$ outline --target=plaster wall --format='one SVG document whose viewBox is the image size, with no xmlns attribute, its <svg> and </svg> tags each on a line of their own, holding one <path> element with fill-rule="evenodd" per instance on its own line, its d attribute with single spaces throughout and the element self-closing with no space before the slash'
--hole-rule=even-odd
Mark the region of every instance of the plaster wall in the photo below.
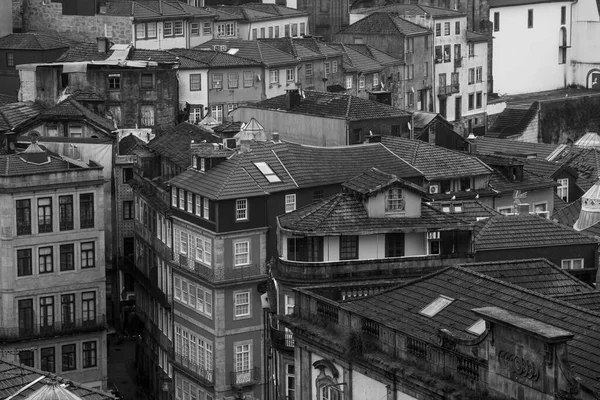
<svg viewBox="0 0 600 400">
<path fill-rule="evenodd" d="M 286 25 L 289 25 L 289 37 L 301 37 L 300 23 L 304 23 L 305 35 L 309 35 L 308 20 L 308 16 L 298 16 L 283 19 L 262 21 L 239 24 L 240 29 L 239 30 L 240 38 L 246 40 L 253 40 L 253 29 L 257 29 L 257 38 L 270 38 L 269 30 L 270 26 L 275 36 L 275 27 L 279 27 L 279 37 L 286 37 L 285 30 Z M 292 25 L 298 25 L 295 27 L 297 34 L 293 36 L 292 29 Z M 261 33 L 264 27 L 264 37 Z"/>
<path fill-rule="evenodd" d="M 568 66 L 570 62 L 568 50 L 566 64 L 559 64 L 560 27 L 566 27 L 567 43 L 571 43 L 570 10 L 570 2 L 553 2 L 497 8 L 490 8 L 490 23 L 494 22 L 494 13 L 499 12 L 500 25 L 499 30 L 493 32 L 493 53 L 494 91 L 500 94 L 514 94 L 556 89 L 564 87 L 567 83 Z M 567 7 L 566 25 L 561 25 L 561 6 Z M 528 9 L 533 9 L 533 28 L 528 28 Z"/>
</svg>

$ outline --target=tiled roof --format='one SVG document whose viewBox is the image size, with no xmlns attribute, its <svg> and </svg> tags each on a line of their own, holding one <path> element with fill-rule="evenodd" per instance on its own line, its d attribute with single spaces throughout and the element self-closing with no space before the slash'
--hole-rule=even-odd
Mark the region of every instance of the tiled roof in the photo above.
<svg viewBox="0 0 600 400">
<path fill-rule="evenodd" d="M 392 173 L 403 178 L 419 178 L 422 174 L 380 144 L 375 144 L 339 147 L 313 147 L 282 141 L 278 143 L 268 142 L 252 142 L 250 152 L 238 152 L 205 173 L 189 170 L 172 179 L 171 184 L 216 200 L 255 196 L 302 187 L 316 187 L 333 184 L 340 184 L 374 166 L 383 172 Z M 266 162 L 283 182 L 270 184 L 253 163 L 255 162 Z"/>
<path fill-rule="evenodd" d="M 47 109 L 40 113 L 34 120 L 56 120 L 56 119 L 73 121 L 76 120 L 86 120 L 91 123 L 106 131 L 111 132 L 115 130 L 113 122 L 97 114 L 89 109 L 73 98 L 69 97 L 55 106 Z"/>
<path fill-rule="evenodd" d="M 127 59 L 133 61 L 154 61 L 160 63 L 169 63 L 173 64 L 178 62 L 177 57 L 173 55 L 168 52 L 169 51 L 157 50 L 139 49 L 133 48 L 129 55 Z"/>
<path fill-rule="evenodd" d="M 137 149 L 142 148 L 146 148 L 147 144 L 135 135 L 131 133 L 130 134 L 119 140 L 118 147 L 118 155 L 128 155 L 132 154 Z"/>
<path fill-rule="evenodd" d="M 596 290 L 597 291 L 592 291 L 576 293 L 563 294 L 556 296 L 559 299 L 578 306 L 584 308 L 600 313 L 600 291 Z"/>
<path fill-rule="evenodd" d="M 178 18 L 187 18 L 210 17 L 215 15 L 206 9 L 191 6 L 185 3 L 174 1 L 144 0 L 132 1 L 120 0 L 116 1 L 107 2 L 107 6 L 106 15 L 126 17 L 133 17 L 134 21 L 157 20 L 166 20 Z"/>
<path fill-rule="evenodd" d="M 502 7 L 513 6 L 519 6 L 533 4 L 546 3 L 559 2 L 563 0 L 490 0 L 489 4 L 490 8 Z"/>
<path fill-rule="evenodd" d="M 63 40 L 49 34 L 38 32 L 30 32 L 26 33 L 15 33 L 0 37 L 0 49 L 25 50 L 37 50 L 41 51 L 45 50 L 62 49 L 68 48 L 71 45 Z"/>
<path fill-rule="evenodd" d="M 0 155 L 0 176 L 20 176 L 50 173 L 64 171 L 71 171 L 75 169 L 81 168 L 79 165 L 71 163 L 61 158 L 50 155 L 48 157 L 49 162 L 38 164 L 25 161 L 22 157 L 20 153 L 16 154 Z"/>
<path fill-rule="evenodd" d="M 509 106 L 502 111 L 486 134 L 486 136 L 494 138 L 503 138 L 522 134 L 538 113 L 537 106 L 533 104 L 522 107 L 520 106 Z"/>
<path fill-rule="evenodd" d="M 379 323 L 409 335 L 428 342 L 436 338 L 440 328 L 449 329 L 457 336 L 467 339 L 476 338 L 466 330 L 480 319 L 471 310 L 478 308 L 491 306 L 498 307 L 520 316 L 533 319 L 573 333 L 575 337 L 568 342 L 569 362 L 573 369 L 573 373 L 580 378 L 579 383 L 590 388 L 596 385 L 598 373 L 600 369 L 600 337 L 597 333 L 597 328 L 600 324 L 600 314 L 577 307 L 563 301 L 463 268 L 451 267 L 387 291 L 340 304 L 341 308 L 367 317 Z M 441 295 L 456 299 L 433 317 L 422 316 L 419 312 Z"/>
<path fill-rule="evenodd" d="M 466 15 L 459 11 L 453 9 L 436 7 L 416 4 L 401 4 L 391 4 L 377 7 L 358 9 L 353 8 L 357 12 L 363 13 L 366 12 L 370 13 L 379 12 L 397 13 L 401 16 L 409 16 L 428 15 L 434 18 L 442 18 L 463 17 Z"/>
<path fill-rule="evenodd" d="M 485 42 L 489 41 L 492 37 L 488 35 L 467 30 L 466 33 L 467 41 L 470 42 Z"/>
<path fill-rule="evenodd" d="M 252 108 L 276 110 L 298 114 L 305 114 L 328 118 L 344 119 L 348 121 L 370 120 L 374 119 L 410 116 L 408 112 L 396 109 L 390 106 L 374 101 L 357 97 L 343 93 L 335 93 L 312 91 L 307 90 L 303 92 L 305 96 L 300 103 L 290 110 L 287 110 L 287 102 L 286 95 L 282 95 L 244 106 Z"/>
<path fill-rule="evenodd" d="M 526 163 L 526 160 L 513 157 L 500 156 L 496 155 L 480 155 L 477 157 L 487 164 L 493 167 L 515 165 L 523 165 L 523 173 L 522 180 L 517 180 L 511 181 L 497 169 L 494 169 L 489 182 L 489 186 L 499 193 L 511 193 L 515 190 L 519 190 L 523 191 L 549 188 L 559 186 L 554 180 L 547 176 L 538 174 L 540 170 Z"/>
<path fill-rule="evenodd" d="M 493 217 L 476 223 L 476 234 L 474 242 L 475 251 L 510 249 L 565 246 L 583 244 L 598 243 L 588 235 L 575 231 L 574 229 L 534 214 L 524 214 L 522 215 L 506 215 Z"/>
<path fill-rule="evenodd" d="M 20 364 L 17 364 L 0 359 L 0 398 L 5 399 L 10 398 L 14 400 L 25 400 L 48 384 L 59 383 L 62 388 L 66 389 L 72 394 L 83 400 L 103 400 L 116 399 L 110 393 L 94 389 L 90 389 L 78 384 L 74 384 L 71 380 L 63 378 L 52 373 L 46 372 Z M 62 397 L 53 397 L 49 395 L 44 399 L 62 399 Z"/>
<path fill-rule="evenodd" d="M 584 147 L 600 147 L 600 136 L 598 133 L 592 132 L 587 132 L 587 133 L 577 140 L 574 144 L 575 146 Z"/>
<path fill-rule="evenodd" d="M 509 139 L 493 138 L 485 136 L 480 136 L 476 138 L 477 152 L 484 154 L 492 154 L 496 153 L 509 154 L 513 154 L 516 156 L 526 157 L 529 155 L 534 155 L 539 159 L 546 159 L 557 147 L 557 145 L 541 143 L 534 143 L 518 141 Z"/>
<path fill-rule="evenodd" d="M 181 69 L 190 68 L 210 68 L 227 67 L 250 66 L 260 66 L 260 63 L 256 61 L 229 54 L 225 52 L 211 50 L 189 49 L 173 49 L 168 51 L 170 53 L 178 57 L 179 57 L 180 67 Z"/>
<path fill-rule="evenodd" d="M 222 143 L 221 137 L 196 125 L 184 122 L 177 125 L 163 128 L 159 134 L 152 140 L 148 143 L 148 147 L 165 158 L 170 160 L 182 168 L 186 168 L 190 166 L 191 161 L 190 144 L 192 140 L 197 143 L 204 141 L 211 143 Z"/>
<path fill-rule="evenodd" d="M 558 266 L 543 258 L 535 259 L 514 260 L 474 263 L 464 264 L 460 266 L 524 288 L 548 295 L 554 295 L 570 293 L 585 293 L 594 291 L 594 288 L 586 284 Z"/>
<path fill-rule="evenodd" d="M 354 68 L 365 73 L 378 72 L 384 70 L 387 65 L 383 65 L 380 61 L 369 55 L 368 52 L 362 52 L 350 45 L 340 44 L 332 44 L 331 46 L 344 52 L 348 60 L 354 69 Z M 396 60 L 396 65 L 401 64 L 401 60 Z"/>
<path fill-rule="evenodd" d="M 575 146 L 566 146 L 560 153 L 552 158 L 552 160 L 570 167 L 578 173 L 577 185 L 585 191 L 589 190 L 597 181 L 600 176 L 600 149 L 592 148 L 586 148 Z"/>
<path fill-rule="evenodd" d="M 337 34 L 376 34 L 380 35 L 397 34 L 410 36 L 430 34 L 431 31 L 402 18 L 396 14 L 389 12 L 376 12 L 367 16 L 339 31 Z"/>
<path fill-rule="evenodd" d="M 475 157 L 464 153 L 448 149 L 421 141 L 389 136 L 382 136 L 382 143 L 392 151 L 397 154 L 424 174 L 427 180 L 446 179 L 464 177 L 470 177 L 480 175 L 489 175 L 492 171 L 487 165 Z"/>
<path fill-rule="evenodd" d="M 44 109 L 40 104 L 30 102 L 21 103 L 12 103 L 0 106 L 0 132 L 4 131 L 8 131 L 13 129 L 20 124 L 33 118 L 43 111 Z"/>
<path fill-rule="evenodd" d="M 249 22 L 256 22 L 265 20 L 280 19 L 291 17 L 305 16 L 308 12 L 274 4 L 248 3 L 247 4 L 237 5 L 219 5 L 207 8 L 209 10 L 216 10 L 227 13 L 224 15 L 219 15 L 217 19 L 220 20 L 229 20 L 227 14 L 235 15 L 239 19 Z"/>
<path fill-rule="evenodd" d="M 345 182 L 343 186 L 345 189 L 356 192 L 362 195 L 368 195 L 379 191 L 389 186 L 393 183 L 398 182 L 401 186 L 419 194 L 425 194 L 426 192 L 422 187 L 399 178 L 395 175 L 383 172 L 376 168 L 372 168 L 361 173 L 355 177 Z"/>
<path fill-rule="evenodd" d="M 432 208 L 442 211 L 444 207 L 449 205 L 450 213 L 468 222 L 475 222 L 480 219 L 494 217 L 502 214 L 477 200 L 463 200 L 461 201 L 439 201 L 428 203 Z M 460 206 L 460 212 L 456 211 L 456 205 Z"/>
<path fill-rule="evenodd" d="M 579 199 L 559 209 L 552 214 L 552 220 L 569 227 L 574 227 L 580 215 L 582 206 L 581 199 Z M 600 222 L 586 228 L 580 231 L 594 237 L 600 238 Z M 557 200 L 555 199 L 555 205 Z"/>
<path fill-rule="evenodd" d="M 207 49 L 212 50 L 214 45 L 225 46 L 231 51 L 231 49 L 238 49 L 235 53 L 236 56 L 262 63 L 268 67 L 287 66 L 294 65 L 298 62 L 295 57 L 268 44 L 267 42 L 259 40 L 223 39 L 213 39 L 196 47 L 196 49 Z"/>
<path fill-rule="evenodd" d="M 450 214 L 446 214 L 431 207 L 424 203 L 421 204 L 421 215 L 417 217 L 369 217 L 363 203 L 354 194 L 347 192 L 342 192 L 326 199 L 309 205 L 278 217 L 281 228 L 298 233 L 312 234 L 320 236 L 346 234 L 372 234 L 434 229 L 441 230 L 471 229 L 471 225 Z"/>
<path fill-rule="evenodd" d="M 4 105 L 18 102 L 18 101 L 17 97 L 12 96 L 0 93 L 0 106 L 4 106 Z"/>
<path fill-rule="evenodd" d="M 106 99 L 102 97 L 98 94 L 94 92 L 78 91 L 71 95 L 71 99 L 72 98 L 80 102 L 104 102 Z"/>
<path fill-rule="evenodd" d="M 98 52 L 98 47 L 96 43 L 82 43 L 69 49 L 60 57 L 55 62 L 75 62 L 98 61 L 103 61 L 107 59 L 114 53 L 111 49 L 105 53 Z M 138 49 L 132 48 L 127 57 L 127 60 L 136 61 L 154 61 L 160 63 L 177 63 L 177 57 L 167 51 L 157 50 Z"/>
<path fill-rule="evenodd" d="M 258 39 L 262 42 L 269 44 L 269 45 L 295 57 L 300 61 L 316 59 L 323 59 L 329 57 L 338 56 L 342 55 L 342 52 L 331 44 L 323 42 L 313 37 L 301 38 L 283 37 L 285 38 L 269 39 Z"/>
<path fill-rule="evenodd" d="M 389 54 L 375 48 L 367 44 L 345 44 L 346 47 L 349 47 L 361 53 L 374 59 L 384 66 L 397 65 L 400 63 L 403 63 L 403 61 Z"/>
</svg>

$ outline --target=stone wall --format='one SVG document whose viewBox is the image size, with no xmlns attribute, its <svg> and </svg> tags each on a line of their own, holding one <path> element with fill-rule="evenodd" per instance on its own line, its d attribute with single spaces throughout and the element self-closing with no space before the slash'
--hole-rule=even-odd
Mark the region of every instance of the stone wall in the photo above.
<svg viewBox="0 0 600 400">
<path fill-rule="evenodd" d="M 22 19 L 22 27 L 23 31 L 55 31 L 78 40 L 91 42 L 95 41 L 98 36 L 109 36 L 114 43 L 129 44 L 132 40 L 132 22 L 130 17 L 124 17 L 109 15 L 82 16 L 76 15 L 62 15 L 62 4 L 50 2 L 47 4 L 43 4 L 43 0 L 19 0 L 23 1 L 21 9 Z M 13 12 L 19 12 L 18 6 L 13 5 Z M 19 20 L 18 15 L 13 15 L 13 20 Z"/>
<path fill-rule="evenodd" d="M 12 0 L 12 15 L 13 27 L 13 31 L 18 32 L 20 32 L 22 28 L 22 9 L 23 5 L 22 0 Z"/>
</svg>

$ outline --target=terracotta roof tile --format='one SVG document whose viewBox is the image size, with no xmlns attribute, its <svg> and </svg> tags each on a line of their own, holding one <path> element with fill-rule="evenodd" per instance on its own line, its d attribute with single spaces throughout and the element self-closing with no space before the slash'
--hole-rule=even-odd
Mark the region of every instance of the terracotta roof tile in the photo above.
<svg viewBox="0 0 600 400">
<path fill-rule="evenodd" d="M 213 39 L 196 47 L 196 49 L 206 49 L 213 50 L 214 45 L 225 46 L 229 49 L 237 49 L 235 56 L 261 63 L 268 67 L 295 65 L 298 61 L 295 57 L 270 45 L 265 41 L 260 40 L 222 39 Z"/>
<path fill-rule="evenodd" d="M 389 12 L 375 12 L 339 31 L 337 34 L 398 34 L 410 36 L 415 35 L 421 35 L 430 34 L 431 31 L 402 18 L 396 14 Z"/>
<path fill-rule="evenodd" d="M 574 293 L 562 294 L 555 296 L 559 299 L 576 305 L 580 307 L 584 308 L 600 313 L 600 291 L 593 291 Z"/>
<path fill-rule="evenodd" d="M 174 49 L 167 51 L 170 53 L 178 57 L 179 57 L 180 67 L 181 69 L 190 68 L 212 68 L 225 67 L 248 66 L 261 66 L 260 62 L 244 58 L 236 55 L 232 55 L 225 52 L 210 50 L 202 50 L 195 48 L 197 49 Z"/>
<path fill-rule="evenodd" d="M 520 155 L 525 157 L 529 155 L 534 155 L 539 159 L 545 159 L 559 146 L 552 144 L 523 142 L 509 139 L 493 138 L 485 136 L 480 136 L 476 138 L 477 150 L 478 153 L 487 154 L 493 154 L 498 153 Z"/>
<path fill-rule="evenodd" d="M 70 121 L 75 120 L 87 120 L 110 133 L 115 130 L 113 122 L 97 114 L 86 107 L 72 97 L 69 97 L 55 106 L 47 109 L 40 113 L 36 118 L 36 120 L 54 119 L 65 119 Z"/>
<path fill-rule="evenodd" d="M 448 212 L 468 222 L 476 222 L 479 220 L 486 218 L 490 218 L 501 214 L 490 207 L 477 200 L 447 201 L 441 201 L 428 203 L 431 207 L 441 211 L 448 206 Z M 459 206 L 460 211 L 456 210 Z"/>
<path fill-rule="evenodd" d="M 24 103 L 20 102 L 18 103 L 11 103 L 0 106 L 0 132 L 12 130 L 20 124 L 32 119 L 45 109 L 37 103 L 29 102 Z"/>
<path fill-rule="evenodd" d="M 592 148 L 587 148 L 575 146 L 566 146 L 563 150 L 553 157 L 552 160 L 564 165 L 568 166 L 577 172 L 578 175 L 577 184 L 583 191 L 589 190 L 597 181 L 600 174 L 600 149 Z"/>
<path fill-rule="evenodd" d="M 425 194 L 426 192 L 423 188 L 412 183 L 399 178 L 396 175 L 383 172 L 374 167 L 368 170 L 347 181 L 342 185 L 345 189 L 353 191 L 363 195 L 367 195 L 376 192 L 385 188 L 396 182 L 398 182 L 401 186 L 419 194 Z"/>
<path fill-rule="evenodd" d="M 15 33 L 0 37 L 0 49 L 25 50 L 37 50 L 41 51 L 45 50 L 62 49 L 67 49 L 70 45 L 69 43 L 52 35 L 39 32 L 30 32 L 26 33 Z"/>
<path fill-rule="evenodd" d="M 463 17 L 466 15 L 459 11 L 453 9 L 414 4 L 402 4 L 399 3 L 395 4 L 390 4 L 377 7 L 373 7 L 358 9 L 356 7 L 352 7 L 355 12 L 360 13 L 368 12 L 367 13 L 383 12 L 396 13 L 401 16 L 407 15 L 405 16 L 429 15 L 434 18 Z"/>
<path fill-rule="evenodd" d="M 474 241 L 475 251 L 507 249 L 518 249 L 536 247 L 549 247 L 596 243 L 596 240 L 587 235 L 548 219 L 532 214 L 510 215 L 496 216 L 476 223 L 476 233 Z"/>
</svg>

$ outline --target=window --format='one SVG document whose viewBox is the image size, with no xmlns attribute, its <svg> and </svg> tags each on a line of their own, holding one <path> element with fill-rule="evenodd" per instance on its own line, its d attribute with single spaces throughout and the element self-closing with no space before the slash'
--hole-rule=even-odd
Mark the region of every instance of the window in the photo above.
<svg viewBox="0 0 600 400">
<path fill-rule="evenodd" d="M 567 203 L 569 202 L 569 195 L 568 191 L 569 187 L 569 179 L 567 178 L 563 178 L 561 179 L 557 179 L 557 182 L 559 185 L 556 190 L 557 190 L 557 196 Z"/>
<path fill-rule="evenodd" d="M 190 107 L 190 112 L 188 120 L 189 122 L 194 123 L 201 121 L 203 108 L 201 107 Z"/>
<path fill-rule="evenodd" d="M 475 50 L 474 52 L 475 47 L 474 43 L 468 43 L 468 56 L 471 57 L 475 56 Z"/>
<path fill-rule="evenodd" d="M 12 52 L 7 52 L 6 55 L 6 64 L 8 67 L 12 67 L 15 65 L 14 60 L 14 53 Z"/>
<path fill-rule="evenodd" d="M 478 109 L 482 108 L 482 93 L 481 91 L 476 93 L 476 108 Z"/>
<path fill-rule="evenodd" d="M 237 199 L 236 202 L 236 221 L 245 220 L 249 219 L 248 218 L 248 206 L 247 199 Z"/>
<path fill-rule="evenodd" d="M 432 317 L 436 315 L 446 307 L 454 301 L 454 299 L 441 295 L 418 313 L 430 317 Z"/>
<path fill-rule="evenodd" d="M 404 211 L 405 206 L 404 202 L 404 198 L 402 189 L 398 188 L 392 188 L 387 191 L 386 206 L 386 211 L 393 211 L 391 212 L 400 211 Z"/>
<path fill-rule="evenodd" d="M 436 37 L 442 36 L 441 35 L 441 23 L 436 23 L 435 26 Z"/>
<path fill-rule="evenodd" d="M 434 255 L 438 255 L 441 253 L 440 250 L 441 249 L 440 244 L 440 233 L 438 232 L 427 232 L 427 236 L 429 247 L 429 254 Z M 449 212 L 449 208 L 448 206 L 448 211 L 443 211 L 445 212 Z"/>
<path fill-rule="evenodd" d="M 234 306 L 235 314 L 234 314 L 236 318 L 240 317 L 249 316 L 251 315 L 250 306 L 250 292 L 246 291 L 247 292 L 240 292 L 234 293 Z"/>
<path fill-rule="evenodd" d="M 74 244 L 64 244 L 59 246 L 60 260 L 60 271 L 67 271 L 75 269 L 74 260 Z"/>
<path fill-rule="evenodd" d="M 294 82 L 295 80 L 295 72 L 294 68 L 288 68 L 286 71 L 286 81 L 289 82 Z"/>
<path fill-rule="evenodd" d="M 164 21 L 166 22 L 163 22 L 163 36 L 173 36 L 173 22 L 168 21 Z"/>
<path fill-rule="evenodd" d="M 473 110 L 474 108 L 474 94 L 472 93 L 471 92 L 468 96 L 468 108 L 469 110 Z"/>
<path fill-rule="evenodd" d="M 268 27 L 268 38 L 272 38 L 274 37 L 273 34 L 273 29 L 275 29 L 271 26 L 272 27 Z"/>
<path fill-rule="evenodd" d="M 273 84 L 277 84 L 279 81 L 279 71 L 277 70 L 271 70 L 270 73 L 270 83 Z"/>
<path fill-rule="evenodd" d="M 353 77 L 350 75 L 346 75 L 346 80 L 345 78 L 346 85 L 346 89 L 352 89 L 353 83 Z"/>
<path fill-rule="evenodd" d="M 285 24 L 284 27 L 284 36 L 286 37 L 290 37 L 290 26 L 289 24 Z"/>
<path fill-rule="evenodd" d="M 146 28 L 144 23 L 139 23 L 141 24 L 136 24 L 135 29 L 136 27 L 136 38 L 139 39 L 144 39 L 146 35 Z"/>
<path fill-rule="evenodd" d="M 133 168 L 123 168 L 122 173 L 123 171 L 123 182 L 127 182 L 133 178 Z"/>
<path fill-rule="evenodd" d="M 92 192 L 87 194 L 80 194 L 80 227 L 81 229 L 94 227 L 94 196 Z"/>
<path fill-rule="evenodd" d="M 203 217 L 208 220 L 210 219 L 209 206 L 209 199 L 207 198 L 203 198 Z"/>
<path fill-rule="evenodd" d="M 190 74 L 190 91 L 200 91 L 201 89 L 201 74 Z"/>
<path fill-rule="evenodd" d="M 584 259 L 567 259 L 565 260 L 561 260 L 561 268 L 564 269 L 583 269 L 584 267 Z"/>
<path fill-rule="evenodd" d="M 82 137 L 83 129 L 84 128 L 80 125 L 69 125 L 68 128 L 69 136 L 72 137 L 78 137 L 76 138 Z"/>
<path fill-rule="evenodd" d="M 173 187 L 171 190 L 172 200 L 172 207 L 177 207 L 178 202 L 177 195 L 177 188 Z"/>
<path fill-rule="evenodd" d="M 61 319 L 63 327 L 72 326 L 75 324 L 75 294 L 65 294 L 61 296 Z"/>
<path fill-rule="evenodd" d="M 40 368 L 41 370 L 54 373 L 55 371 L 55 347 L 49 347 L 47 348 L 41 348 L 40 352 L 41 356 L 41 364 Z"/>
<path fill-rule="evenodd" d="M 330 75 L 331 71 L 331 63 L 329 62 L 324 62 L 324 73 L 325 77 L 328 77 Z"/>
<path fill-rule="evenodd" d="M 31 202 L 28 198 L 23 200 L 16 200 L 16 217 L 17 231 L 17 235 L 22 235 L 31 234 Z"/>
<path fill-rule="evenodd" d="M 62 345 L 62 371 L 68 371 L 76 369 L 76 344 L 71 344 L 67 345 Z"/>
<path fill-rule="evenodd" d="M 238 88 L 239 86 L 239 74 L 237 73 L 229 73 L 228 76 L 228 88 L 232 89 L 234 88 Z"/>
<path fill-rule="evenodd" d="M 365 75 L 363 74 L 362 73 L 359 77 L 359 89 L 364 89 L 365 87 Z"/>
<path fill-rule="evenodd" d="M 212 85 L 213 89 L 222 89 L 223 81 L 223 77 L 222 73 L 213 73 L 212 76 Z"/>
<path fill-rule="evenodd" d="M 52 200 L 50 197 L 38 198 L 38 233 L 52 232 L 53 229 L 52 224 Z"/>
<path fill-rule="evenodd" d="M 46 297 L 40 297 L 39 301 L 40 309 L 39 308 L 40 322 L 40 331 L 47 331 L 52 329 L 54 325 L 54 296 L 48 296 Z"/>
<path fill-rule="evenodd" d="M 185 210 L 185 193 L 183 189 L 179 189 L 179 207 L 181 210 Z"/>
<path fill-rule="evenodd" d="M 296 194 L 289 194 L 285 196 L 285 212 L 288 213 L 295 210 L 296 208 Z"/>
<path fill-rule="evenodd" d="M 59 196 L 59 227 L 60 231 L 71 230 L 73 229 L 73 196 L 69 195 L 67 196 Z"/>
<path fill-rule="evenodd" d="M 223 120 L 223 105 L 214 105 L 212 106 L 211 107 L 211 115 L 217 122 L 221 123 Z"/>
<path fill-rule="evenodd" d="M 202 214 L 201 201 L 201 197 L 198 195 L 196 195 L 195 209 L 195 213 L 197 216 L 201 216 Z"/>
<path fill-rule="evenodd" d="M 254 82 L 254 73 L 251 71 L 244 71 L 243 74 L 243 83 L 244 87 L 252 87 Z"/>
<path fill-rule="evenodd" d="M 529 29 L 533 28 L 533 9 L 528 9 L 528 27 Z"/>
<path fill-rule="evenodd" d="M 414 105 L 414 93 L 411 91 L 410 91 L 406 93 L 406 107 L 413 107 Z"/>
<path fill-rule="evenodd" d="M 482 67 L 477 67 L 476 70 L 476 82 L 482 82 Z"/>
<path fill-rule="evenodd" d="M 354 235 L 341 235 L 340 238 L 340 260 L 345 260 L 358 259 L 358 236 Z"/>
<path fill-rule="evenodd" d="M 212 261 L 211 256 L 211 241 L 200 237 L 196 237 L 196 260 L 201 262 L 210 266 Z"/>
<path fill-rule="evenodd" d="M 442 46 L 435 46 L 435 55 L 434 62 L 437 63 L 441 63 L 443 60 L 443 55 Z"/>
<path fill-rule="evenodd" d="M 460 21 L 456 21 L 455 24 L 455 35 L 460 35 Z"/>
<path fill-rule="evenodd" d="M 250 264 L 250 250 L 248 241 L 234 242 L 234 266 L 242 266 Z"/>
<path fill-rule="evenodd" d="M 286 364 L 286 393 L 287 399 L 295 399 L 295 368 L 294 364 Z"/>
<path fill-rule="evenodd" d="M 133 201 L 123 201 L 123 220 L 129 220 L 133 219 L 133 215 L 134 209 Z"/>
<path fill-rule="evenodd" d="M 32 249 L 22 249 L 17 251 L 17 276 L 28 276 L 32 275 Z"/>
<path fill-rule="evenodd" d="M 409 65 L 405 65 L 405 79 L 408 80 L 412 80 L 414 77 L 414 64 L 407 64 Z"/>
<path fill-rule="evenodd" d="M 237 384 L 245 383 L 250 381 L 252 377 L 251 377 L 250 344 L 242 344 L 240 345 L 235 345 L 235 372 L 236 370 L 235 379 Z M 321 0 L 322 5 L 325 0 Z"/>
<path fill-rule="evenodd" d="M 87 342 L 82 342 L 82 368 L 88 368 L 97 366 L 97 345 L 96 341 L 91 341 Z"/>
<path fill-rule="evenodd" d="M 25 336 L 29 335 L 33 333 L 33 317 L 34 319 L 33 310 L 33 299 L 25 299 L 23 300 L 18 300 L 18 312 L 19 328 L 19 332 L 20 336 Z"/>
<path fill-rule="evenodd" d="M 19 351 L 19 363 L 23 365 L 31 367 L 35 367 L 34 358 L 34 351 L 32 350 L 22 350 L 24 351 Z"/>
<path fill-rule="evenodd" d="M 401 257 L 405 255 L 405 235 L 402 233 L 387 233 L 385 236 L 385 245 L 386 257 Z"/>
<path fill-rule="evenodd" d="M 203 25 L 203 35 L 211 35 L 212 33 L 212 27 L 210 22 L 204 22 Z"/>
<path fill-rule="evenodd" d="M 303 36 L 306 34 L 306 24 L 303 22 L 301 22 L 300 25 L 300 35 Z"/>
<path fill-rule="evenodd" d="M 180 253 L 186 255 L 187 255 L 189 251 L 188 242 L 188 234 L 185 232 L 181 232 L 180 235 Z"/>
<path fill-rule="evenodd" d="M 561 64 L 565 64 L 566 62 L 567 50 L 567 35 L 566 28 L 561 26 L 560 30 L 560 34 L 559 53 L 559 59 L 558 63 Z"/>
<path fill-rule="evenodd" d="M 190 29 L 191 35 L 195 36 L 199 36 L 200 34 L 200 24 L 197 22 L 193 22 L 191 23 L 190 24 Z"/>
<path fill-rule="evenodd" d="M 373 75 L 372 82 L 373 86 L 379 86 L 379 73 L 373 73 Z"/>
<path fill-rule="evenodd" d="M 406 40 L 406 53 L 410 53 L 414 52 L 414 37 L 407 37 Z"/>
<path fill-rule="evenodd" d="M 298 35 L 298 24 L 293 24 L 291 25 L 292 31 L 292 35 L 293 37 L 297 37 Z"/>
<path fill-rule="evenodd" d="M 176 21 L 173 23 L 174 29 L 174 35 L 178 36 L 182 36 L 183 34 L 183 22 L 181 21 Z"/>
<path fill-rule="evenodd" d="M 280 28 L 279 26 L 275 26 L 275 38 L 279 38 L 280 34 Z"/>
<path fill-rule="evenodd" d="M 566 23 L 566 6 L 562 6 L 561 9 L 561 25 L 565 25 Z"/>
<path fill-rule="evenodd" d="M 468 84 L 474 84 L 475 82 L 475 68 L 469 68 L 468 73 Z"/>
<path fill-rule="evenodd" d="M 450 22 L 445 22 L 444 25 L 444 35 L 446 36 L 450 35 Z"/>
<path fill-rule="evenodd" d="M 332 73 L 337 73 L 338 69 L 338 65 L 337 61 L 332 61 Z"/>
<path fill-rule="evenodd" d="M 53 272 L 53 254 L 52 247 L 40 247 L 38 250 L 38 259 L 39 273 L 49 273 Z"/>
<path fill-rule="evenodd" d="M 120 74 L 109 74 L 108 77 L 108 89 L 111 90 L 119 90 L 120 88 Z"/>
<path fill-rule="evenodd" d="M 496 209 L 498 210 L 497 211 L 502 214 L 506 215 L 507 214 L 511 214 L 513 211 L 512 207 L 500 207 Z"/>
<path fill-rule="evenodd" d="M 95 251 L 94 247 L 94 242 L 86 242 L 81 244 L 81 268 L 91 268 L 95 267 L 95 257 L 94 255 Z"/>
<path fill-rule="evenodd" d="M 308 77 L 312 76 L 313 74 L 313 67 L 312 63 L 306 63 L 305 66 L 305 76 Z"/>
<path fill-rule="evenodd" d="M 96 318 L 96 296 L 95 292 L 83 292 L 81 296 L 82 296 L 82 322 L 95 322 Z"/>
<path fill-rule="evenodd" d="M 193 213 L 193 196 L 191 192 L 187 192 L 187 210 L 189 213 Z"/>
<path fill-rule="evenodd" d="M 174 277 L 174 298 L 177 300 L 181 300 L 182 296 L 181 280 L 182 279 L 178 277 Z"/>
<path fill-rule="evenodd" d="M 493 22 L 494 31 L 496 31 L 496 32 L 500 30 L 500 13 L 498 12 L 494 12 L 494 24 Z"/>
<path fill-rule="evenodd" d="M 451 62 L 451 45 L 444 45 L 444 53 L 443 55 L 444 59 L 444 63 L 449 62 Z"/>
<path fill-rule="evenodd" d="M 146 34 L 147 38 L 156 38 L 157 35 L 156 34 L 157 31 L 155 22 L 151 22 L 153 23 L 147 23 L 146 26 Z"/>
<path fill-rule="evenodd" d="M 461 118 L 462 116 L 462 96 L 457 96 L 455 99 L 455 119 L 457 120 Z"/>
</svg>

